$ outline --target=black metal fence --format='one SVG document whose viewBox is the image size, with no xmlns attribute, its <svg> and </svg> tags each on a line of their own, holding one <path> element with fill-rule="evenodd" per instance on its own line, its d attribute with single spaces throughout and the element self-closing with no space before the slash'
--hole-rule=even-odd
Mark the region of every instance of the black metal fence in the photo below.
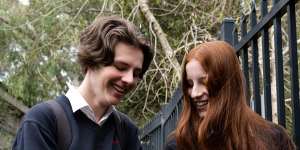
<svg viewBox="0 0 300 150">
<path fill-rule="evenodd" d="M 257 12 L 256 4 L 252 3 L 251 8 L 251 12 L 249 15 L 241 16 L 240 25 L 235 25 L 234 19 L 225 19 L 221 28 L 221 38 L 234 46 L 237 54 L 240 59 L 242 68 L 245 78 L 248 94 L 248 102 L 256 112 L 268 120 L 277 122 L 284 127 L 287 127 L 287 120 L 286 116 L 291 116 L 291 133 L 297 146 L 300 147 L 300 115 L 299 92 L 299 81 L 296 24 L 296 14 L 295 7 L 298 0 L 272 0 L 272 8 L 268 11 L 267 5 L 267 0 L 261 0 L 260 5 L 260 16 Z M 175 92 L 170 103 L 163 108 L 144 128 L 140 130 L 140 136 L 144 149 L 149 150 L 158 150 L 162 149 L 169 133 L 174 130 L 178 118 L 181 111 L 182 103 L 182 94 L 179 87 Z M 271 89 L 271 68 L 270 61 L 271 55 L 274 55 L 275 63 L 274 72 L 276 89 Z M 285 47 L 288 51 L 288 76 L 284 71 L 283 51 Z M 287 43 L 284 44 L 282 32 L 283 25 L 287 26 Z M 277 113 L 273 112 L 274 108 L 271 103 L 275 101 Z M 289 92 L 285 88 L 286 80 L 290 81 L 288 86 Z M 291 113 L 287 114 L 286 109 L 288 106 Z M 269 52 L 272 45 L 274 51 Z M 260 53 L 263 57 L 258 57 Z M 258 15 L 260 20 L 257 22 Z M 260 65 L 262 63 L 262 72 Z M 274 42 L 274 45 L 269 44 Z M 248 26 L 250 27 L 248 31 Z"/>
<path fill-rule="evenodd" d="M 174 130 L 179 116 L 182 109 L 182 96 L 181 88 L 178 88 L 174 93 L 172 98 L 170 102 L 165 106 L 157 114 L 148 124 L 144 126 L 144 128 L 140 130 L 140 136 L 143 147 L 144 150 L 159 150 L 163 149 L 164 144 L 167 140 L 167 136 Z"/>
</svg>

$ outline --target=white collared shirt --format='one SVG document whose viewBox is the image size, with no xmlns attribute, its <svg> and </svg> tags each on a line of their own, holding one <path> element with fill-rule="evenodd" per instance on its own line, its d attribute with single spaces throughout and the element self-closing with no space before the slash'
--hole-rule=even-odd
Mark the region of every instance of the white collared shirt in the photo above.
<svg viewBox="0 0 300 150">
<path fill-rule="evenodd" d="M 69 100 L 73 113 L 74 113 L 79 110 L 81 110 L 89 119 L 93 121 L 100 126 L 105 122 L 112 113 L 114 110 L 115 112 L 115 108 L 114 106 L 110 106 L 101 119 L 97 122 L 95 115 L 92 109 L 88 104 L 86 100 L 84 98 L 80 93 L 77 88 L 76 88 L 72 85 L 68 83 L 67 84 L 69 88 L 69 89 L 66 94 L 66 96 Z"/>
</svg>

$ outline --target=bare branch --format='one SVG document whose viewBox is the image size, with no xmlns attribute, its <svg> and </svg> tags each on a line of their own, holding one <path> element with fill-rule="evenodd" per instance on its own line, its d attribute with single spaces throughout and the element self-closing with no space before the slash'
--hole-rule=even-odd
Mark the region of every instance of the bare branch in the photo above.
<svg viewBox="0 0 300 150">
<path fill-rule="evenodd" d="M 0 87 L 0 94 L 1 98 L 13 106 L 19 110 L 23 113 L 25 114 L 29 109 L 27 106 L 20 102 L 10 95 Z"/>
<path fill-rule="evenodd" d="M 0 16 L 0 24 L 2 22 L 8 24 L 9 24 L 9 23 L 4 17 Z"/>
<path fill-rule="evenodd" d="M 148 4 L 148 0 L 139 0 L 138 2 L 141 11 L 149 23 L 150 24 L 152 25 L 155 32 L 157 36 L 166 55 L 176 73 L 178 78 L 180 77 L 180 71 L 181 73 L 180 65 L 178 61 L 175 57 L 174 53 L 166 37 L 166 35 L 163 31 L 158 22 L 151 11 L 150 10 Z"/>
</svg>

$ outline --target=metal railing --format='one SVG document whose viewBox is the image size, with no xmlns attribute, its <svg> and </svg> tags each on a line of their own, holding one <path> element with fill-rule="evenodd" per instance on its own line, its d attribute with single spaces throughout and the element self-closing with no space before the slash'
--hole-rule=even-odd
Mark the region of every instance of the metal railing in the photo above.
<svg viewBox="0 0 300 150">
<path fill-rule="evenodd" d="M 295 0 L 272 0 L 272 7 L 268 13 L 267 0 L 261 0 L 260 4 L 261 18 L 257 23 L 257 16 L 256 7 L 253 2 L 251 6 L 251 13 L 246 16 L 241 16 L 240 25 L 235 25 L 235 21 L 232 19 L 225 19 L 221 27 L 221 31 L 220 38 L 228 42 L 233 45 L 240 60 L 246 83 L 248 95 L 248 104 L 251 105 L 255 112 L 263 116 L 267 120 L 272 121 L 277 119 L 279 124 L 286 128 L 286 98 L 290 98 L 292 119 L 292 131 L 293 139 L 297 146 L 300 147 L 300 115 L 299 92 L 298 62 L 297 53 L 296 20 L 295 4 L 299 1 Z M 175 129 L 177 120 L 181 111 L 182 103 L 182 94 L 179 87 L 175 92 L 169 104 L 162 108 L 160 112 L 139 132 L 143 147 L 146 150 L 161 150 L 165 144 L 168 134 Z M 289 72 L 291 84 L 290 87 L 290 95 L 286 95 L 284 87 L 286 76 L 284 74 L 283 61 L 282 18 L 285 14 L 287 18 L 288 38 L 289 62 Z M 275 99 L 277 106 L 277 118 L 272 117 L 272 106 L 270 66 L 270 41 L 274 42 L 276 93 Z M 262 77 L 260 77 L 259 50 L 261 50 L 262 57 Z M 269 29 L 274 28 L 274 39 L 270 38 Z M 250 26 L 250 30 L 246 31 L 248 26 Z M 261 44 L 259 43 L 258 39 L 261 39 Z M 251 54 L 252 58 L 249 58 L 249 54 Z"/>
<path fill-rule="evenodd" d="M 144 126 L 144 128 L 140 130 L 140 136 L 143 147 L 144 150 L 159 150 L 163 149 L 164 144 L 167 138 L 167 137 L 175 127 L 181 111 L 182 109 L 182 96 L 181 88 L 178 88 L 174 93 L 172 98 L 169 103 L 162 108 L 157 114 L 148 124 Z"/>
</svg>

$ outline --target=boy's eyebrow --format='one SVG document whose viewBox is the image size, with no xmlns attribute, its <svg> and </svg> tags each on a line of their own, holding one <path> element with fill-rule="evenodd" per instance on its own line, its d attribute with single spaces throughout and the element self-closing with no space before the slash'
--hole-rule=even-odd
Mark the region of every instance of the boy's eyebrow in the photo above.
<svg viewBox="0 0 300 150">
<path fill-rule="evenodd" d="M 114 64 L 120 64 L 128 66 L 131 66 L 127 63 L 122 61 L 119 61 L 117 60 L 112 63 Z M 142 69 L 141 67 L 136 67 L 138 68 L 134 68 L 137 69 L 139 71 L 143 70 Z"/>
</svg>

